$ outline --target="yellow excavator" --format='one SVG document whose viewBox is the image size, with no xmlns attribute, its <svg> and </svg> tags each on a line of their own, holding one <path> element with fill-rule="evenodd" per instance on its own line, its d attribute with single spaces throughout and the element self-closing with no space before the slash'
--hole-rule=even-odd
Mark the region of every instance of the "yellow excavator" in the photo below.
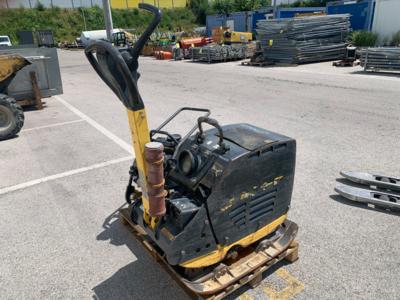
<svg viewBox="0 0 400 300">
<path fill-rule="evenodd" d="M 253 40 L 253 36 L 251 32 L 240 32 L 231 30 L 229 27 L 217 27 L 212 30 L 212 37 L 214 42 L 220 44 L 227 44 L 248 43 L 252 41 Z"/>
<path fill-rule="evenodd" d="M 158 259 L 189 292 L 199 297 L 213 297 L 217 299 L 230 293 L 242 285 L 260 280 L 263 271 L 282 259 L 293 261 L 297 258 L 297 246 L 294 241 L 297 231 L 297 225 L 287 219 L 291 198 L 295 171 L 296 143 L 294 139 L 248 124 L 233 124 L 223 126 L 211 118 L 209 109 L 185 107 L 178 110 L 157 128 L 149 130 L 145 106 L 138 89 L 138 60 L 141 50 L 161 19 L 161 11 L 154 6 L 140 3 L 139 8 L 152 12 L 154 18 L 132 48 L 118 49 L 106 41 L 92 41 L 85 49 L 86 56 L 97 73 L 116 95 L 126 108 L 135 152 L 135 160 L 130 169 L 130 178 L 126 193 L 127 207 L 120 211 L 123 220 L 132 226 L 136 237 L 145 245 L 147 250 Z M 165 130 L 166 126 L 178 115 L 186 111 L 195 111 L 201 115 L 194 123 L 192 129 L 183 136 Z M 204 125 L 212 126 L 206 131 Z"/>
<path fill-rule="evenodd" d="M 19 70 L 31 63 L 22 56 L 15 54 L 4 54 L 0 56 L 0 140 L 8 139 L 15 136 L 22 129 L 24 122 L 24 114 L 22 108 L 15 99 L 7 95 L 7 88 Z"/>
</svg>

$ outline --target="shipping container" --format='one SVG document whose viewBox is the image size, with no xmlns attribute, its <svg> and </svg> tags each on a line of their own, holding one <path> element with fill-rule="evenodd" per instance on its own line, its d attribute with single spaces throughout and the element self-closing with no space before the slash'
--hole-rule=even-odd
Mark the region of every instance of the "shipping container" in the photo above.
<svg viewBox="0 0 400 300">
<path fill-rule="evenodd" d="M 255 11 L 243 12 L 235 12 L 230 14 L 224 15 L 208 15 L 206 18 L 206 28 L 207 36 L 211 37 L 213 28 L 224 26 L 229 27 L 231 30 L 241 32 L 255 32 L 256 24 L 258 20 L 272 17 L 273 9 L 271 8 L 266 8 Z"/>
<path fill-rule="evenodd" d="M 260 9 L 260 10 L 249 12 L 248 23 L 248 30 L 253 33 L 253 36 L 255 36 L 256 32 L 255 30 L 257 26 L 257 21 L 264 19 L 272 19 L 273 17 L 273 9 L 272 7 L 270 8 Z"/>
<path fill-rule="evenodd" d="M 292 18 L 299 14 L 325 13 L 327 8 L 323 7 L 296 7 L 290 8 L 282 7 L 278 7 L 276 11 L 276 17 L 279 18 Z"/>
<path fill-rule="evenodd" d="M 351 15 L 350 20 L 352 30 L 372 30 L 372 23 L 374 12 L 375 0 L 361 0 L 359 1 L 353 1 L 349 2 L 343 1 L 336 1 L 327 3 L 327 7 L 326 8 L 327 14 L 342 14 L 347 13 Z"/>
</svg>

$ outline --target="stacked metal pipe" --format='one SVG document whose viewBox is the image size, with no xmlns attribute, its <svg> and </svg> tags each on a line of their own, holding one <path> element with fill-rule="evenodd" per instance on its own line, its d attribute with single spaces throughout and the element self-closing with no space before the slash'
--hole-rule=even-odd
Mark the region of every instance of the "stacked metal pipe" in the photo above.
<svg viewBox="0 0 400 300">
<path fill-rule="evenodd" d="M 349 31 L 350 22 L 348 13 L 339 15 L 313 16 L 284 19 L 263 20 L 257 21 L 257 38 L 260 42 L 262 48 L 265 61 L 280 63 L 295 64 L 339 59 L 344 58 L 346 49 L 346 38 Z"/>
<path fill-rule="evenodd" d="M 400 70 L 400 47 L 382 47 L 378 48 L 371 48 L 363 49 L 359 51 L 360 57 L 360 63 L 362 67 L 366 70 L 370 69 L 381 70 L 379 69 L 386 70 Z"/>
<path fill-rule="evenodd" d="M 211 44 L 201 47 L 191 47 L 192 60 L 197 61 L 201 61 L 210 63 L 213 62 L 218 62 L 225 61 L 242 59 L 246 58 L 246 53 L 247 45 L 240 44 L 226 45 Z"/>
</svg>

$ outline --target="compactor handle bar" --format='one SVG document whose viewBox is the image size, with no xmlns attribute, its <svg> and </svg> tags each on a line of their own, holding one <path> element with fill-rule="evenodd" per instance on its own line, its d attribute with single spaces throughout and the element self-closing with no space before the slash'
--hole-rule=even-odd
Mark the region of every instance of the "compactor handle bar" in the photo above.
<svg viewBox="0 0 400 300">
<path fill-rule="evenodd" d="M 136 111 L 144 108 L 144 104 L 140 95 L 137 84 L 140 75 L 137 71 L 138 67 L 138 59 L 141 51 L 147 41 L 161 20 L 161 11 L 157 8 L 148 4 L 140 3 L 139 8 L 152 12 L 154 16 L 151 22 L 135 44 L 133 48 L 118 50 L 108 42 L 99 40 L 90 42 L 85 49 L 85 54 L 95 70 L 102 79 L 119 98 L 126 108 Z"/>
<path fill-rule="evenodd" d="M 203 116 L 198 118 L 198 127 L 199 131 L 197 137 L 197 141 L 201 144 L 204 140 L 204 133 L 201 123 L 206 123 L 216 128 L 218 132 L 219 141 L 218 143 L 221 150 L 221 151 L 225 152 L 229 149 L 227 145 L 225 145 L 224 140 L 223 131 L 221 127 L 218 122 L 214 119 Z"/>
</svg>

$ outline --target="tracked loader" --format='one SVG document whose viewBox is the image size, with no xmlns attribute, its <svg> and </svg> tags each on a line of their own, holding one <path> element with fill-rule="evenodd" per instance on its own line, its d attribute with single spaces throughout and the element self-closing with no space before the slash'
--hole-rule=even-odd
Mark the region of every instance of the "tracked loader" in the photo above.
<svg viewBox="0 0 400 300">
<path fill-rule="evenodd" d="M 138 58 L 141 50 L 161 19 L 161 11 L 156 7 L 140 3 L 139 8 L 152 12 L 155 17 L 133 47 L 128 49 L 118 49 L 105 41 L 93 41 L 85 49 L 86 56 L 97 73 L 112 90 L 126 108 L 133 141 L 135 160 L 130 170 L 130 178 L 126 193 L 127 208 L 121 209 L 120 214 L 122 220 L 131 226 L 133 234 L 145 247 L 173 276 L 189 294 L 202 298 L 220 299 L 248 282 L 254 286 L 260 282 L 263 271 L 283 259 L 293 261 L 297 259 L 297 225 L 287 219 L 291 198 L 295 171 L 296 143 L 294 139 L 247 124 L 235 124 L 222 126 L 211 117 L 208 109 L 185 107 L 180 109 L 157 128 L 149 131 L 144 103 L 138 89 Z M 178 115 L 186 111 L 195 111 L 201 115 L 194 123 L 192 129 L 183 136 L 165 130 L 166 126 Z M 204 131 L 205 124 L 212 128 Z"/>
</svg>

